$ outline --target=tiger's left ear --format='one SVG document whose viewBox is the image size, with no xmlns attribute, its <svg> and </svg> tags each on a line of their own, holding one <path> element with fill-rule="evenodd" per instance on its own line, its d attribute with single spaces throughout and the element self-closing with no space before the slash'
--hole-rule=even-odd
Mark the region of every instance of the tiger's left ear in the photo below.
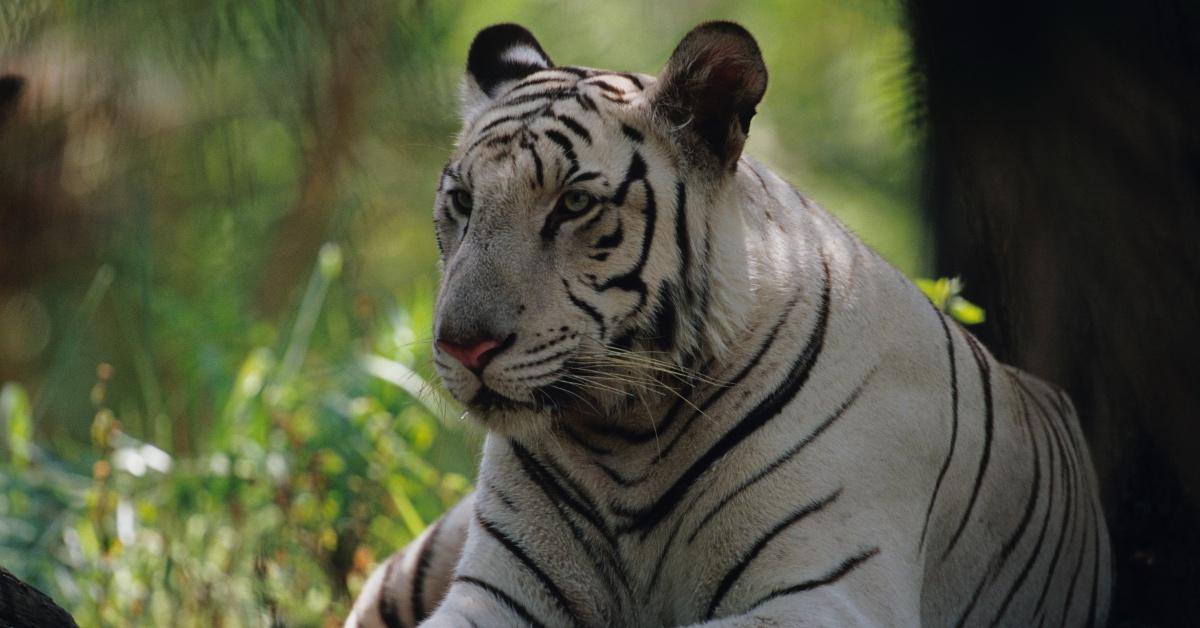
<svg viewBox="0 0 1200 628">
<path fill-rule="evenodd" d="M 702 24 L 687 34 L 677 47 L 660 75 L 652 101 L 656 116 L 668 123 L 682 139 L 694 145 L 703 160 L 723 170 L 734 169 L 748 135 L 751 120 L 767 87 L 767 71 L 758 46 L 749 32 L 736 23 L 716 21 Z"/>
<path fill-rule="evenodd" d="M 508 84 L 518 81 L 535 72 L 553 67 L 553 63 L 530 32 L 517 24 L 507 23 L 490 26 L 480 31 L 472 42 L 468 55 L 467 71 L 463 81 L 461 97 L 461 114 L 464 121 L 470 121 L 487 107 Z"/>
</svg>

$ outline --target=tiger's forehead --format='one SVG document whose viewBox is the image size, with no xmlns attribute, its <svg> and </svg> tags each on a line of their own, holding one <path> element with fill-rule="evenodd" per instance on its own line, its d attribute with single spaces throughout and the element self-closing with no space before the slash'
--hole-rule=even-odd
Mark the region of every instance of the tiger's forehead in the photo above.
<svg viewBox="0 0 1200 628">
<path fill-rule="evenodd" d="M 609 133 L 624 137 L 621 130 L 631 128 L 623 122 L 627 113 L 645 102 L 646 92 L 657 82 L 653 76 L 570 66 L 553 68 L 536 72 L 513 84 L 496 96 L 493 104 L 473 119 L 466 122 L 458 140 L 458 147 L 443 174 L 443 187 L 449 178 L 472 187 L 477 176 L 487 177 L 487 172 L 500 173 L 494 169 L 505 162 L 511 162 L 535 143 L 550 141 L 562 147 L 569 160 L 574 160 L 577 149 L 604 142 L 600 135 Z M 536 168 L 542 165 L 540 157 L 532 165 Z"/>
<path fill-rule="evenodd" d="M 472 120 L 467 121 L 459 137 L 459 155 L 465 154 L 481 144 L 500 139 L 507 139 L 521 128 L 527 128 L 542 118 L 569 120 L 568 125 L 596 124 L 594 118 L 635 106 L 644 101 L 645 92 L 657 81 L 653 76 L 569 66 L 538 71 L 514 83 L 495 98 L 494 103 Z"/>
</svg>

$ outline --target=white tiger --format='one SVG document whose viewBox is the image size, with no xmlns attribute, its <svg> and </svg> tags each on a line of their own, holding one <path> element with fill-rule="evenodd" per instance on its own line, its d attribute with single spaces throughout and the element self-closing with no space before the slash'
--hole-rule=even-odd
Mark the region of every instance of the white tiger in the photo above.
<svg viewBox="0 0 1200 628">
<path fill-rule="evenodd" d="M 447 388 L 488 431 L 476 492 L 371 575 L 346 626 L 949 626 L 1104 625 L 1111 581 L 1108 542 L 1088 454 L 1071 405 L 1062 392 L 991 357 L 967 332 L 935 310 L 913 285 L 831 217 L 741 151 L 768 76 L 756 43 L 740 25 L 713 21 L 686 35 L 659 77 L 554 66 L 530 33 L 513 24 L 485 28 L 472 43 L 464 89 L 463 130 L 439 186 L 434 219 L 444 270 L 437 308 L 435 362 Z"/>
</svg>

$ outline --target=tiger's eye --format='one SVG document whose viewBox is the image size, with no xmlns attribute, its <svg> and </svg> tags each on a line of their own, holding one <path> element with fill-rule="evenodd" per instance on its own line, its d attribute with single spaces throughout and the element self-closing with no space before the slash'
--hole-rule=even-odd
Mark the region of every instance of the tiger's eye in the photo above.
<svg viewBox="0 0 1200 628">
<path fill-rule="evenodd" d="M 455 190 L 452 195 L 454 202 L 458 209 L 465 213 L 469 213 L 473 205 L 473 200 L 471 194 L 464 190 Z"/>
<path fill-rule="evenodd" d="M 563 206 L 568 212 L 575 213 L 579 213 L 584 211 L 591 207 L 594 202 L 594 198 L 589 194 L 585 192 L 575 191 L 570 191 L 565 194 L 563 198 Z"/>
</svg>

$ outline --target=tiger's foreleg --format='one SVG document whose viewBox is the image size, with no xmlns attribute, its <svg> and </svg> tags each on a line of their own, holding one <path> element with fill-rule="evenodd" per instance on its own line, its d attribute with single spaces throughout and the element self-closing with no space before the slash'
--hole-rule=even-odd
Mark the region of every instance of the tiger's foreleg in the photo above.
<svg viewBox="0 0 1200 628">
<path fill-rule="evenodd" d="M 393 628 L 399 626 L 416 626 L 436 609 L 444 597 L 454 578 L 454 570 L 462 551 L 473 508 L 475 496 L 473 492 L 465 497 L 409 545 L 390 556 L 376 568 L 366 582 L 344 624 L 345 628 Z"/>
</svg>

